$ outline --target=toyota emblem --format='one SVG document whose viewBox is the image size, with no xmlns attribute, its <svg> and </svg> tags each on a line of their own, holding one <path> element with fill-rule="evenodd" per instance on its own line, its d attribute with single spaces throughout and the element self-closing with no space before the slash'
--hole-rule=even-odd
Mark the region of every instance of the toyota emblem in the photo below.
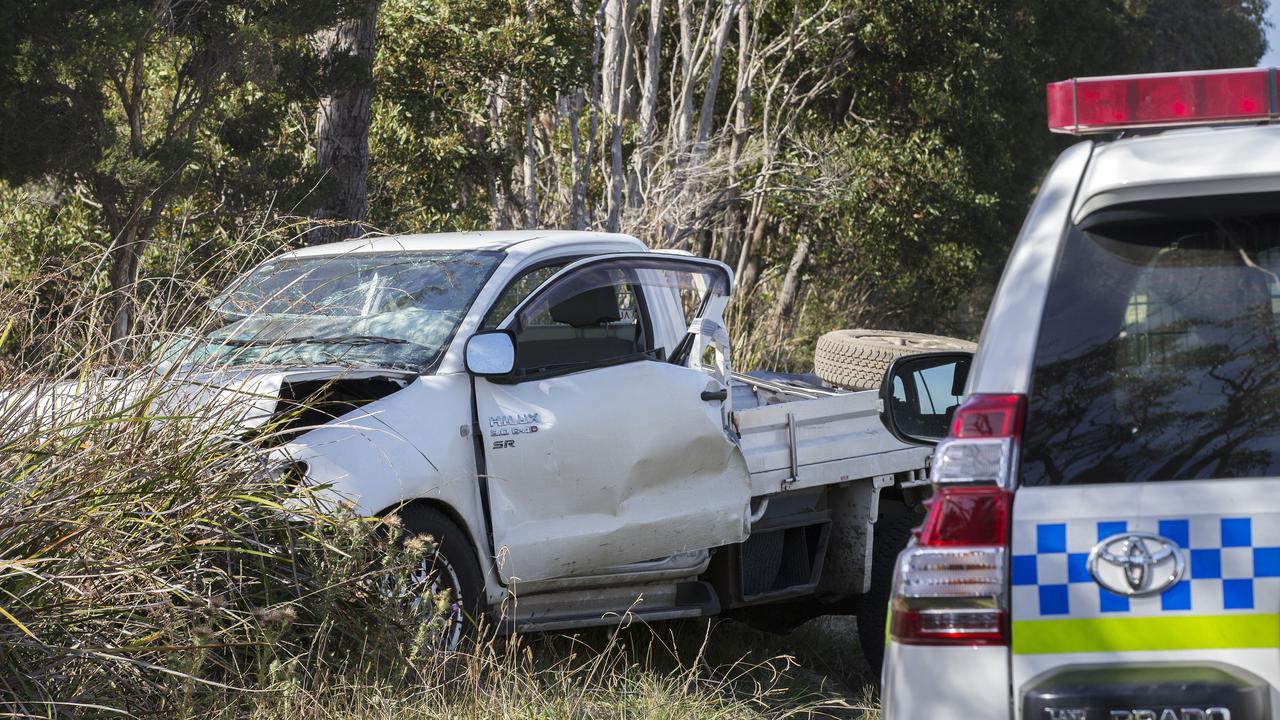
<svg viewBox="0 0 1280 720">
<path fill-rule="evenodd" d="M 1145 596 L 1161 593 L 1179 581 L 1185 570 L 1185 562 L 1180 548 L 1169 539 L 1152 533 L 1131 532 L 1111 536 L 1098 543 L 1091 551 L 1087 560 L 1087 567 L 1090 575 L 1098 585 L 1114 593 L 1129 596 Z"/>
</svg>

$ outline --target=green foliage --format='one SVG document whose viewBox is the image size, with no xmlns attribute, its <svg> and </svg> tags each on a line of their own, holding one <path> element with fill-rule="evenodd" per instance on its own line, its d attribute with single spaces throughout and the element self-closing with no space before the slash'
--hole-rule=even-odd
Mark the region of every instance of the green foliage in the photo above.
<svg viewBox="0 0 1280 720">
<path fill-rule="evenodd" d="M 238 0 L 210 0 L 199 2 L 69 0 L 53 3 L 8 3 L 0 11 L 0 23 L 6 30 L 0 42 L 0 141 L 7 149 L 0 180 L 19 184 L 38 179 L 51 180 L 80 202 L 87 196 L 110 240 L 113 253 L 105 271 L 112 288 L 122 291 L 112 297 L 114 335 L 124 336 L 132 322 L 132 293 L 148 243 L 159 226 L 172 222 L 171 200 L 205 197 L 204 210 L 242 214 L 261 203 L 269 187 L 271 198 L 297 204 L 309 185 L 304 166 L 306 134 L 286 133 L 285 118 L 290 109 L 315 107 L 316 89 L 323 75 L 307 37 L 358 7 L 354 0 L 279 0 L 267 3 Z"/>
<path fill-rule="evenodd" d="M 20 189 L 12 189 L 0 185 L 0 257 L 0 290 L 11 290 L 33 284 L 42 274 L 78 268 L 83 273 L 85 259 L 100 252 L 109 244 L 109 238 L 100 226 L 91 206 L 77 198 L 62 196 L 51 187 L 32 184 Z M 80 281 L 85 279 L 80 273 L 66 277 L 67 281 Z"/>
<path fill-rule="evenodd" d="M 976 332 L 983 290 L 993 282 L 1041 174 L 1066 141 L 1044 131 L 1043 83 L 1077 75 L 1251 65 L 1263 50 L 1266 0 L 1108 0 L 1008 2 L 1004 0 L 769 0 L 758 5 L 757 43 L 776 42 L 811 17 L 834 18 L 836 24 L 804 46 L 778 76 L 755 76 L 748 145 L 757 142 L 764 96 L 776 80 L 813 88 L 826 74 L 834 78 L 778 147 L 785 173 L 757 190 L 770 217 L 758 260 L 761 281 L 741 317 L 768 317 L 799 240 L 809 238 L 813 252 L 802 270 L 801 319 L 788 361 L 803 367 L 807 343 L 830 327 L 871 324 L 964 334 Z M 222 0 L 191 4 L 72 0 L 56 3 L 12 3 L 0 9 L 0 71 L 0 177 L 16 188 L 0 195 L 6 283 L 76 265 L 85 252 L 111 245 L 131 219 L 155 239 L 142 262 L 151 275 L 202 275 L 244 237 L 270 238 L 272 250 L 293 242 L 288 216 L 308 214 L 319 191 L 310 147 L 316 97 L 350 71 L 340 60 L 322 67 L 308 36 L 336 19 L 364 11 L 358 0 Z M 569 159 L 569 112 L 579 91 L 589 96 L 576 125 L 582 138 L 588 134 L 596 3 L 494 0 L 384 0 L 379 12 L 370 169 L 370 223 L 388 232 L 487 228 L 500 201 L 520 204 L 526 116 L 535 124 L 544 204 L 565 203 L 574 172 Z M 669 2 L 661 19 L 639 10 L 630 37 L 638 54 L 650 21 L 663 25 L 658 137 L 674 122 L 666 98 L 681 80 L 677 7 Z M 737 37 L 729 39 L 712 126 L 721 129 L 732 119 Z M 602 122 L 586 187 L 588 210 L 598 212 L 605 185 L 607 122 Z M 743 212 L 753 204 L 758 158 L 748 158 L 736 174 L 743 186 L 737 204 Z M 960 314 L 938 314 L 934 300 L 979 287 Z M 638 148 L 637 124 L 624 120 L 624 165 Z M 704 249 L 732 231 L 721 211 Z M 540 218 L 566 218 L 565 208 L 543 208 Z"/>
<path fill-rule="evenodd" d="M 371 220 L 375 225 L 400 230 L 480 229 L 488 224 L 491 183 L 510 188 L 513 160 L 522 154 L 524 111 L 536 113 L 554 103 L 558 92 L 587 82 L 590 19 L 573 14 L 570 3 L 554 0 L 515 3 L 504 0 L 388 0 L 379 13 L 380 46 L 375 69 L 377 88 L 371 137 Z"/>
<path fill-rule="evenodd" d="M 334 21 L 342 5 L 336 2 L 210 2 L 171 4 L 135 1 L 120 3 L 81 0 L 71 2 L 6 4 L 2 20 L 7 30 L 0 56 L 0 138 L 8 150 L 0 175 L 13 183 L 47 175 L 113 186 L 103 190 L 113 195 L 195 182 L 201 159 L 217 151 L 254 155 L 267 137 L 278 131 L 281 105 L 288 100 L 315 99 L 304 94 L 315 71 L 306 34 Z M 227 102 L 229 92 L 255 89 L 241 103 Z M 204 144 L 213 139 L 224 140 L 217 147 Z"/>
<path fill-rule="evenodd" d="M 1266 0 L 1197 2 L 1193 0 L 1085 0 L 1076 3 L 981 0 L 851 0 L 845 3 L 855 47 L 844 58 L 837 84 L 810 125 L 809 144 L 829 143 L 838 165 L 846 165 L 847 191 L 824 205 L 790 216 L 765 266 L 784 264 L 799 232 L 812 233 L 818 249 L 809 265 L 814 300 L 797 330 L 797 350 L 790 354 L 798 368 L 807 363 L 807 349 L 818 334 L 833 327 L 870 325 L 965 335 L 976 334 L 981 316 L 940 313 L 937 299 L 963 297 L 968 287 L 989 287 L 1002 264 L 1039 178 L 1064 142 L 1045 130 L 1044 83 L 1074 76 L 1253 65 L 1266 47 L 1263 29 Z"/>
</svg>

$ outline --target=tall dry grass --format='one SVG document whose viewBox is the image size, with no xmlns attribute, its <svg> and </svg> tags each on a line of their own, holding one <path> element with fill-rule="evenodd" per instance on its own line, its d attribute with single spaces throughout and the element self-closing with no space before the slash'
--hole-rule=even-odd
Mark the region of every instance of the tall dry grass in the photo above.
<svg viewBox="0 0 1280 720">
<path fill-rule="evenodd" d="M 302 489 L 290 489 L 271 473 L 272 427 L 246 432 L 242 423 L 244 402 L 202 403 L 184 388 L 176 365 L 162 371 L 149 362 L 148 352 L 172 339 L 168 329 L 200 323 L 199 305 L 176 298 L 196 295 L 203 278 L 154 284 L 139 293 L 143 318 L 135 335 L 112 344 L 105 339 L 111 301 L 96 286 L 70 287 L 54 276 L 0 295 L 0 345 L 7 351 L 0 377 L 0 712 L 14 716 L 62 716 L 192 714 L 211 696 L 254 695 L 282 685 L 310 688 L 335 676 L 376 683 L 403 682 L 413 673 L 422 647 L 418 624 L 377 589 L 385 576 L 403 572 L 406 562 L 383 523 L 337 511 L 321 512 Z"/>
<path fill-rule="evenodd" d="M 495 638 L 446 657 L 432 650 L 430 624 L 378 589 L 398 581 L 418 559 L 397 547 L 395 525 L 322 506 L 271 473 L 272 425 L 246 433 L 237 403 L 201 404 L 176 391 L 185 379 L 173 366 L 160 371 L 148 354 L 204 322 L 202 302 L 236 270 L 256 260 L 270 243 L 257 239 L 216 256 L 208 265 L 143 283 L 136 291 L 140 318 L 134 335 L 112 344 L 106 340 L 111 299 L 94 283 L 75 284 L 63 272 L 0 290 L 0 718 L 166 717 L 339 718 L 749 718 L 860 714 L 859 704 L 793 687 L 787 659 L 711 661 L 706 636 L 687 650 L 635 631 L 594 641 Z"/>
</svg>

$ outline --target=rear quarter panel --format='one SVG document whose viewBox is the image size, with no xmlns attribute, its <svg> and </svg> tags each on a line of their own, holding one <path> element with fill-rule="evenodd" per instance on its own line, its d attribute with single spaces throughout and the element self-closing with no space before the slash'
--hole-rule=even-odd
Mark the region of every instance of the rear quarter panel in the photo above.
<svg viewBox="0 0 1280 720">
<path fill-rule="evenodd" d="M 1092 142 L 1082 142 L 1066 150 L 1048 173 L 1015 243 L 986 319 L 966 392 L 1025 393 L 1028 388 L 1037 337 L 1052 270 L 1068 224 L 1072 204 L 1092 151 Z M 1010 673 L 1010 650 L 1006 647 L 950 647 L 891 644 L 887 651 L 882 686 L 883 715 L 890 720 L 996 718 L 1009 718 L 1014 713 Z"/>
<path fill-rule="evenodd" d="M 887 720 L 996 720 L 1009 718 L 1011 714 L 1008 650 L 1002 647 L 942 647 L 907 645 L 891 642 L 887 648 L 882 681 L 883 716 Z"/>
</svg>

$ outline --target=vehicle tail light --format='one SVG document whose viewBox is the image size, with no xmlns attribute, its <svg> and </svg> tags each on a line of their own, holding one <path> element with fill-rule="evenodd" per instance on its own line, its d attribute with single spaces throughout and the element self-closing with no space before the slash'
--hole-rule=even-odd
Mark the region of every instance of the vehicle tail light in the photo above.
<svg viewBox="0 0 1280 720">
<path fill-rule="evenodd" d="M 1048 122 L 1051 131 L 1076 135 L 1134 128 L 1204 124 L 1247 123 L 1266 121 L 1277 117 L 1275 70 L 1267 67 L 1229 70 L 1082 78 L 1053 83 L 1047 86 Z"/>
<path fill-rule="evenodd" d="M 934 498 L 929 501 L 929 512 L 920 536 L 921 544 L 932 547 L 973 546 L 1003 546 L 1008 536 L 1010 501 L 1008 492 L 1002 489 L 988 486 L 957 486 L 940 488 Z"/>
<path fill-rule="evenodd" d="M 1007 531 L 1012 495 L 1007 490 L 993 487 L 938 487 L 918 542 L 899 555 L 891 604 L 890 634 L 895 641 L 906 644 L 955 645 L 1004 645 L 1008 643 Z"/>
<path fill-rule="evenodd" d="M 1020 395 L 1007 395 L 973 394 L 956 410 L 951 429 L 951 436 L 955 438 L 997 438 L 1016 437 L 1021 434 L 1026 399 Z"/>
<path fill-rule="evenodd" d="M 1015 463 L 1027 403 L 1022 395 L 974 394 L 957 409 L 950 437 L 936 448 L 933 468 L 934 496 L 928 503 L 929 512 L 914 544 L 898 557 L 891 603 L 890 633 L 895 641 L 906 644 L 959 645 L 1008 645 L 1008 580 L 1007 561 Z"/>
<path fill-rule="evenodd" d="M 937 484 L 956 483 L 990 483 L 1003 487 L 1011 487 L 1018 440 L 1021 434 L 1026 401 L 1023 395 L 1001 395 L 973 394 L 956 410 L 950 437 L 939 444 L 934 453 L 931 479 Z"/>
</svg>

